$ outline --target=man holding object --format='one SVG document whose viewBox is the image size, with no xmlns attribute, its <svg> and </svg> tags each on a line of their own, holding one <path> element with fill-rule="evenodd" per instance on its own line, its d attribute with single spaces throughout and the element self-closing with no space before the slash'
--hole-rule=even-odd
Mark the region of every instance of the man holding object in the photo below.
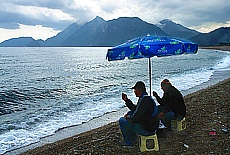
<svg viewBox="0 0 230 155">
<path fill-rule="evenodd" d="M 161 83 L 161 89 L 162 89 L 164 93 L 162 98 L 161 99 L 155 91 L 153 91 L 153 96 L 158 100 L 156 101 L 160 104 L 159 109 L 159 117 L 163 122 L 166 127 L 170 130 L 171 130 L 171 121 L 172 119 L 181 120 L 185 117 L 186 113 L 186 108 L 183 97 L 179 90 L 172 86 L 169 80 L 168 79 L 164 79 Z"/>
<path fill-rule="evenodd" d="M 139 97 L 137 105 L 134 105 L 132 101 L 128 98 L 126 94 L 122 93 L 122 98 L 125 102 L 126 105 L 130 110 L 125 116 L 120 118 L 119 121 L 120 128 L 125 141 L 121 142 L 122 147 L 123 146 L 133 146 L 137 138 L 137 134 L 144 135 L 146 136 L 154 134 L 158 128 L 159 123 L 158 118 L 158 108 L 155 103 L 153 99 L 149 96 L 148 95 L 146 91 L 145 84 L 140 81 L 135 84 L 135 86 L 131 88 L 134 89 L 134 94 L 135 92 L 136 97 Z"/>
</svg>

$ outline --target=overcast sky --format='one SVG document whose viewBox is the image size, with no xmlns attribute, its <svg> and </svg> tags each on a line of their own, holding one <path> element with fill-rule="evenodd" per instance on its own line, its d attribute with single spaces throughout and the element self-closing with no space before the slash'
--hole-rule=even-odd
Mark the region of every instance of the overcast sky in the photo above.
<svg viewBox="0 0 230 155">
<path fill-rule="evenodd" d="M 12 38 L 23 37 L 32 37 L 35 39 L 42 39 L 44 40 L 57 34 L 71 24 L 77 22 L 79 25 L 92 20 L 97 16 L 101 16 L 104 20 L 109 20 L 116 19 L 120 17 L 137 17 L 149 23 L 155 24 L 164 19 L 169 19 L 184 26 L 197 30 L 197 31 L 206 33 L 220 27 L 230 27 L 230 0 L 5 0 L 1 1 L 0 14 L 0 42 Z"/>
</svg>

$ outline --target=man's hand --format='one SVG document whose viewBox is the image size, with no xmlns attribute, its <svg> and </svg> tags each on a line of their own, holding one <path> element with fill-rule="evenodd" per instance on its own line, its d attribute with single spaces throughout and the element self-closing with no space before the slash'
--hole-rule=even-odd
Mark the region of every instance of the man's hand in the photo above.
<svg viewBox="0 0 230 155">
<path fill-rule="evenodd" d="M 124 101 L 128 101 L 126 100 L 128 99 L 126 94 L 122 93 L 122 98 Z"/>
<path fill-rule="evenodd" d="M 153 90 L 152 94 L 155 98 L 156 97 L 159 95 L 154 91 Z"/>
</svg>

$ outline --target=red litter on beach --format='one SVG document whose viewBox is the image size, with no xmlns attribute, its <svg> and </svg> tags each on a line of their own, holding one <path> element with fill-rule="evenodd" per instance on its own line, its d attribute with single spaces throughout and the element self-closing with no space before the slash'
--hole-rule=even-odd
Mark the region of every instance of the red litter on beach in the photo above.
<svg viewBox="0 0 230 155">
<path fill-rule="evenodd" d="M 211 131 L 210 130 L 209 135 L 214 135 L 212 136 L 216 135 L 216 131 Z"/>
</svg>

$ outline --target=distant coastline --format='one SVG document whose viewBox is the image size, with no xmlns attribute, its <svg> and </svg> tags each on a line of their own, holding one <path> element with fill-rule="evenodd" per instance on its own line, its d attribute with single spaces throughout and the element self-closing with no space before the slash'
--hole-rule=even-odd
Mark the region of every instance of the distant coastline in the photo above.
<svg viewBox="0 0 230 155">
<path fill-rule="evenodd" d="M 201 47 L 198 48 L 202 49 L 209 49 L 216 50 L 229 51 L 230 53 L 230 46 L 205 46 Z"/>
</svg>

